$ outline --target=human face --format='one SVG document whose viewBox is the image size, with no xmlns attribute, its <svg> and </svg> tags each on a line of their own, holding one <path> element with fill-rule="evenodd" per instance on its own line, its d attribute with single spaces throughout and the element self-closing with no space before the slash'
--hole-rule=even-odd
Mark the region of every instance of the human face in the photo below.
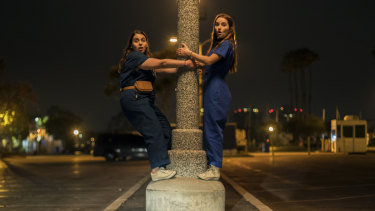
<svg viewBox="0 0 375 211">
<path fill-rule="evenodd" d="M 218 39 L 222 39 L 224 38 L 228 35 L 229 31 L 229 25 L 227 19 L 223 18 L 224 17 L 220 17 L 216 19 L 215 24 L 215 32 L 217 36 Z"/>
<path fill-rule="evenodd" d="M 148 44 L 146 38 L 143 34 L 135 34 L 133 37 L 132 42 L 132 46 L 133 50 L 143 53 L 145 52 L 148 47 Z"/>
</svg>

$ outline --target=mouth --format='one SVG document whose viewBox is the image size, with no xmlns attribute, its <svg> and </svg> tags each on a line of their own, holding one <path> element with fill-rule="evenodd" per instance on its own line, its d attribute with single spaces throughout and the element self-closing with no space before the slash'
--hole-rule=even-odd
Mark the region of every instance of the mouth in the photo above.
<svg viewBox="0 0 375 211">
<path fill-rule="evenodd" d="M 142 50 L 143 50 L 143 47 L 140 47 L 137 49 Z"/>
</svg>

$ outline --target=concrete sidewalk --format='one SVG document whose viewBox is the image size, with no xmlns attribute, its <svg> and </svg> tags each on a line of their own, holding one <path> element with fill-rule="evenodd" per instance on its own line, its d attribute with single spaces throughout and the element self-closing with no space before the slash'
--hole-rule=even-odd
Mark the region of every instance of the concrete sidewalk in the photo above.
<svg viewBox="0 0 375 211">
<path fill-rule="evenodd" d="M 226 195 L 225 201 L 226 205 L 225 206 L 225 210 L 238 211 L 254 211 L 259 210 L 247 201 L 228 184 L 225 180 L 221 179 L 221 181 L 225 187 Z M 146 183 L 142 185 L 140 189 L 138 189 L 126 202 L 121 205 L 119 209 L 116 210 L 120 211 L 145 211 L 146 200 L 145 192 L 146 194 L 146 188 L 150 181 L 147 181 Z"/>
</svg>

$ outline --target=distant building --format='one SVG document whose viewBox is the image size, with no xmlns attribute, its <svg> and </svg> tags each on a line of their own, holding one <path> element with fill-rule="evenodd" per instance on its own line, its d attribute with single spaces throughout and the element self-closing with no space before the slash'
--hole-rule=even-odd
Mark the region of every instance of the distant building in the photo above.
<svg viewBox="0 0 375 211">
<path fill-rule="evenodd" d="M 345 116 L 343 120 L 331 120 L 331 146 L 332 152 L 356 153 L 363 153 L 367 152 L 367 147 L 368 141 L 366 137 L 367 125 L 367 120 L 360 120 L 358 116 Z"/>
</svg>

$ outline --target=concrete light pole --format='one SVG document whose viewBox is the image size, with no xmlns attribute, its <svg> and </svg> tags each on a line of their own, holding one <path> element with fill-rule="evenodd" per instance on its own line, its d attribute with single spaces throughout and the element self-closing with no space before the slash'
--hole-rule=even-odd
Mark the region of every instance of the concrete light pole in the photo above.
<svg viewBox="0 0 375 211">
<path fill-rule="evenodd" d="M 196 70 L 189 70 L 185 68 L 180 68 L 176 91 L 176 96 L 177 100 L 176 107 L 176 128 L 172 132 L 172 148 L 169 152 L 171 163 L 167 168 L 172 169 L 177 171 L 177 178 L 155 182 L 151 182 L 147 187 L 146 192 L 146 211 L 185 210 L 206 210 L 225 211 L 225 190 L 223 184 L 218 181 L 205 181 L 197 179 L 197 175 L 205 171 L 207 167 L 206 153 L 203 149 L 203 143 L 202 132 L 199 128 L 199 124 L 198 75 Z M 199 44 L 199 0 L 177 0 L 178 10 L 178 38 L 179 44 L 183 43 L 187 44 L 192 51 L 198 52 Z"/>
</svg>

